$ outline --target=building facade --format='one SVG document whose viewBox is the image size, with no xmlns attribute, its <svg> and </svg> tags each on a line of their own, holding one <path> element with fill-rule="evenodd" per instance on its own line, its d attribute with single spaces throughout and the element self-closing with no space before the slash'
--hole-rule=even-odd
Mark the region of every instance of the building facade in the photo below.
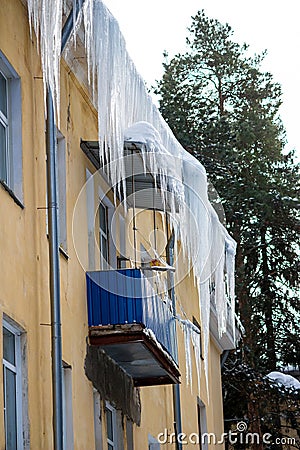
<svg viewBox="0 0 300 450">
<path fill-rule="evenodd" d="M 56 109 L 56 159 L 62 364 L 63 449 L 135 449 L 222 448 L 223 419 L 220 359 L 223 351 L 234 347 L 234 315 L 230 307 L 213 300 L 219 282 L 215 275 L 211 281 L 209 319 L 201 308 L 201 290 L 190 258 L 191 250 L 185 250 L 183 224 L 175 225 L 171 214 L 180 212 L 182 198 L 171 190 L 166 174 L 152 175 L 153 159 L 142 156 L 148 151 L 147 139 L 143 143 L 134 129 L 128 132 L 122 147 L 129 163 L 113 166 L 113 148 L 118 131 L 112 122 L 106 131 L 113 137 L 104 146 L 108 170 L 99 156 L 99 116 L 106 116 L 108 100 L 99 82 L 96 91 L 97 102 L 91 91 L 87 73 L 88 60 L 83 35 L 88 29 L 82 25 L 78 27 L 77 43 L 72 42 L 60 60 L 60 110 Z M 49 207 L 47 188 L 44 84 L 45 69 L 41 62 L 43 52 L 29 23 L 27 2 L 19 0 L 0 0 L 0 249 L 0 311 L 2 319 L 1 347 L 3 366 L 0 376 L 0 449 L 53 449 L 53 348 L 51 342 L 51 263 L 49 259 Z M 140 134 L 153 130 L 147 108 L 137 116 L 145 124 L 138 129 Z M 124 183 L 115 182 L 122 167 Z M 214 433 L 201 444 L 200 434 Z M 223 237 L 228 238 L 221 225 L 215 225 Z M 107 60 L 114 60 L 113 48 L 109 50 Z M 180 444 L 176 448 L 175 438 L 180 431 Z M 224 254 L 217 256 L 225 268 Z M 70 11 L 67 3 L 63 21 Z M 131 99 L 133 104 L 139 104 L 139 97 Z M 222 314 L 226 326 L 219 325 Z M 136 121 L 129 117 L 128 124 L 133 125 Z M 217 245 L 218 237 L 210 242 Z"/>
</svg>

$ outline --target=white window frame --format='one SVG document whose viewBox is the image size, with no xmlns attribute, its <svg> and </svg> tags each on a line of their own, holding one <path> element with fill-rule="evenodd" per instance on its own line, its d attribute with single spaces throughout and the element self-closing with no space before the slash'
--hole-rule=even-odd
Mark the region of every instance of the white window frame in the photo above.
<svg viewBox="0 0 300 450">
<path fill-rule="evenodd" d="M 205 440 L 205 442 L 202 442 L 202 437 L 204 433 L 206 436 L 208 431 L 207 426 L 207 420 L 206 407 L 204 402 L 198 397 L 197 401 L 198 417 L 199 436 L 200 444 L 200 449 L 203 450 L 208 450 L 208 439 Z"/>
<path fill-rule="evenodd" d="M 6 99 L 7 111 L 6 116 L 4 112 L 0 110 L 0 123 L 3 127 L 5 131 L 5 151 L 4 149 L 6 165 L 5 172 L 6 170 L 6 175 L 5 179 L 1 180 L 7 183 L 7 185 L 10 185 L 11 177 L 10 172 L 11 168 L 9 151 L 9 100 L 9 81 L 7 77 L 3 71 L 1 69 L 1 65 L 0 68 L 0 72 L 5 81 L 5 89 Z"/>
<path fill-rule="evenodd" d="M 60 131 L 56 128 L 55 154 L 56 160 L 56 178 L 57 214 L 58 236 L 58 241 L 59 247 L 63 254 L 68 258 L 67 237 L 67 210 L 66 179 L 66 151 L 65 138 Z M 46 173 L 46 234 L 49 235 L 48 210 L 48 203 L 47 180 L 47 170 Z"/>
<path fill-rule="evenodd" d="M 96 212 L 95 205 L 94 179 L 92 174 L 87 168 L 86 170 L 86 197 L 87 219 L 88 245 L 88 268 L 91 272 L 96 269 L 95 258 L 96 253 L 95 252 L 96 245 L 95 232 L 95 216 Z"/>
<path fill-rule="evenodd" d="M 109 444 L 112 448 L 117 450 L 118 446 L 117 441 L 118 443 L 117 428 L 117 423 L 116 410 L 110 403 L 106 401 L 105 404 L 105 421 L 106 433 L 106 437 L 107 449 Z M 112 417 L 112 425 L 113 437 L 113 441 L 108 438 L 107 427 L 107 410 L 111 411 Z"/>
<path fill-rule="evenodd" d="M 101 204 L 106 208 L 107 212 L 107 216 L 108 246 L 108 264 L 103 264 L 103 260 L 102 256 L 100 257 L 101 269 L 103 270 L 112 268 L 115 269 L 117 268 L 117 254 L 115 242 L 116 226 L 116 220 L 114 220 L 115 209 L 114 205 L 108 198 L 104 193 L 101 187 L 99 185 L 98 192 L 99 201 L 98 199 L 99 206 L 101 202 Z M 100 229 L 100 208 L 98 205 L 99 211 L 99 231 Z M 101 254 L 101 242 L 99 242 L 100 256 Z M 100 239 L 100 233 L 99 236 Z"/>
<path fill-rule="evenodd" d="M 94 414 L 94 426 L 95 446 L 95 450 L 103 450 L 102 441 L 102 410 L 100 393 L 94 388 L 93 387 L 93 392 Z"/>
<path fill-rule="evenodd" d="M 74 443 L 73 420 L 73 412 L 72 389 L 72 370 L 71 366 L 63 362 L 63 375 L 62 379 L 63 383 L 63 450 L 74 450 Z"/>
<path fill-rule="evenodd" d="M 4 177 L 0 181 L 4 185 L 17 201 L 19 203 L 23 204 L 22 155 L 22 110 L 21 87 L 21 81 L 19 76 L 2 52 L 0 50 L 0 71 L 6 80 L 7 112 L 7 116 L 0 111 L 0 123 L 6 128 L 6 147 L 5 151 L 6 155 L 6 172 Z"/>
<path fill-rule="evenodd" d="M 99 237 L 100 259 L 100 265 L 102 270 L 107 269 L 109 268 L 110 258 L 110 245 L 109 238 L 110 234 L 109 229 L 108 208 L 105 204 L 104 202 L 100 202 L 99 205 Z M 102 208 L 104 210 L 105 218 L 105 230 L 102 229 L 101 224 L 101 212 Z M 106 244 L 107 256 L 106 254 L 107 258 L 106 260 L 103 254 L 102 244 L 102 240 L 105 240 Z"/>
<path fill-rule="evenodd" d="M 24 450 L 23 441 L 23 414 L 22 391 L 22 370 L 21 347 L 21 336 L 22 332 L 18 328 L 14 326 L 9 322 L 3 318 L 2 329 L 2 340 L 3 338 L 3 328 L 5 328 L 12 333 L 15 337 L 15 365 L 11 364 L 9 361 L 5 360 L 3 354 L 3 372 L 4 376 L 3 383 L 3 394 L 5 399 L 5 375 L 6 369 L 8 369 L 16 374 L 16 390 L 15 394 L 16 408 L 16 430 L 17 446 L 17 450 Z M 5 427 L 5 442 L 6 440 L 6 425 Z M 5 409 L 4 411 L 4 418 L 5 416 Z"/>
<path fill-rule="evenodd" d="M 157 439 L 155 438 L 150 434 L 148 434 L 148 450 L 160 450 L 160 445 Z"/>
<path fill-rule="evenodd" d="M 59 245 L 62 250 L 67 253 L 67 209 L 66 200 L 67 202 L 66 193 L 66 145 L 65 138 L 61 132 L 57 128 L 56 133 L 56 156 L 57 178 L 57 192 L 58 214 L 59 241 Z"/>
</svg>

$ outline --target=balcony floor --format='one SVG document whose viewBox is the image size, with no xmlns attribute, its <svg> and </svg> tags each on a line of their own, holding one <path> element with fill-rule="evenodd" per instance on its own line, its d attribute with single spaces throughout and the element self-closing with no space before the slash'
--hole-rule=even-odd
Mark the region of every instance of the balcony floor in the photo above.
<svg viewBox="0 0 300 450">
<path fill-rule="evenodd" d="M 177 366 L 168 354 L 149 334 L 143 325 L 136 323 L 134 324 L 112 325 L 93 326 L 89 328 L 89 336 L 90 344 L 101 347 L 114 360 L 133 378 L 135 386 L 145 386 L 165 384 L 178 384 L 180 374 Z"/>
</svg>

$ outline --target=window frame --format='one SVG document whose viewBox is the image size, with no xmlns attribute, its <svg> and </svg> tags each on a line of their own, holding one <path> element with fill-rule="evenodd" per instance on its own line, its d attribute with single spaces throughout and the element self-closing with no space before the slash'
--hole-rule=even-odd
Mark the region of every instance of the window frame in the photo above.
<svg viewBox="0 0 300 450">
<path fill-rule="evenodd" d="M 68 261 L 69 257 L 68 253 L 67 218 L 67 173 L 66 150 L 66 138 L 57 127 L 56 130 L 55 148 L 56 170 L 56 189 L 57 211 L 57 219 L 58 241 L 59 251 Z M 48 202 L 47 179 L 48 175 L 46 170 L 46 219 L 46 235 L 49 236 L 49 223 Z M 46 165 L 47 163 L 47 154 L 46 156 Z"/>
<path fill-rule="evenodd" d="M 110 263 L 110 237 L 108 221 L 109 221 L 109 209 L 107 205 L 102 201 L 100 201 L 99 206 L 99 238 L 100 260 L 100 266 L 102 270 L 108 269 L 108 267 Z M 104 216 L 105 224 L 105 230 L 102 229 L 101 224 L 101 210 L 102 208 L 105 212 L 105 218 Z M 102 238 L 105 240 L 106 244 L 106 251 L 107 255 L 103 255 L 102 242 Z M 105 260 L 105 256 L 107 257 Z"/>
<path fill-rule="evenodd" d="M 6 128 L 6 144 L 5 148 L 6 162 L 5 172 L 0 179 L 0 183 L 13 198 L 16 203 L 23 209 L 23 182 L 22 127 L 22 108 L 21 81 L 20 77 L 1 51 L 0 52 L 0 71 L 6 81 L 6 90 L 7 112 L 6 116 L 1 110 L 0 115 L 0 123 Z"/>
<path fill-rule="evenodd" d="M 63 361 L 62 364 L 63 377 L 62 375 L 63 405 L 63 450 L 74 450 L 74 439 L 73 416 L 73 397 L 72 374 L 72 367 L 68 364 Z"/>
<path fill-rule="evenodd" d="M 148 450 L 160 450 L 161 447 L 160 444 L 156 438 L 149 433 L 148 436 Z"/>
<path fill-rule="evenodd" d="M 93 397 L 94 419 L 94 432 L 95 446 L 95 450 L 103 450 L 102 423 L 102 402 L 100 394 L 97 389 L 93 388 Z"/>
<path fill-rule="evenodd" d="M 61 130 L 56 129 L 56 143 L 55 147 L 56 157 L 56 167 L 57 171 L 56 175 L 57 183 L 58 226 L 59 247 L 64 251 L 66 255 L 68 254 L 67 237 L 67 197 L 66 193 L 67 189 L 66 157 L 66 140 L 64 135 L 59 131 Z"/>
<path fill-rule="evenodd" d="M 208 443 L 207 438 L 203 443 L 202 438 L 203 434 L 207 435 L 208 431 L 207 426 L 207 417 L 206 406 L 204 402 L 198 397 L 197 398 L 197 408 L 198 424 L 199 444 L 199 449 L 202 450 L 208 450 Z"/>
<path fill-rule="evenodd" d="M 5 147 L 4 151 L 5 157 L 5 169 L 6 173 L 4 177 L 0 180 L 10 185 L 11 180 L 10 169 L 9 146 L 10 142 L 9 135 L 10 130 L 9 121 L 10 112 L 9 103 L 9 91 L 10 89 L 9 84 L 9 80 L 2 68 L 0 64 L 0 73 L 5 80 L 5 84 L 6 104 L 7 110 L 6 115 L 0 108 L 0 123 L 3 127 L 5 131 Z"/>
<path fill-rule="evenodd" d="M 17 450 L 20 450 L 24 448 L 23 443 L 23 412 L 22 389 L 22 369 L 21 346 L 21 336 L 22 332 L 5 319 L 3 319 L 2 324 L 2 346 L 3 348 L 4 332 L 4 328 L 11 332 L 14 336 L 15 342 L 14 340 L 15 347 L 14 349 L 15 365 L 6 360 L 2 354 L 2 358 L 3 372 L 3 387 L 4 409 L 5 442 L 7 447 L 7 439 L 6 414 L 6 406 L 5 402 L 6 396 L 6 381 L 5 374 L 7 369 L 15 373 L 16 378 L 15 381 L 15 396 L 16 418 L 16 432 Z"/>
<path fill-rule="evenodd" d="M 106 439 L 107 449 L 109 450 L 109 446 L 113 447 L 112 448 L 117 450 L 118 444 L 117 435 L 118 437 L 117 428 L 117 423 L 116 410 L 110 403 L 106 401 L 105 404 L 105 421 Z M 108 431 L 107 414 L 107 410 L 111 413 L 112 423 L 113 440 L 112 440 L 108 438 Z"/>
</svg>

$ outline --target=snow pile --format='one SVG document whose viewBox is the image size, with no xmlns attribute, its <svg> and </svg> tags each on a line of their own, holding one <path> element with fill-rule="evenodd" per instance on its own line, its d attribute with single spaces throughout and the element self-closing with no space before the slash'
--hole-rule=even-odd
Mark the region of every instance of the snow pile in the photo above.
<svg viewBox="0 0 300 450">
<path fill-rule="evenodd" d="M 290 375 L 275 371 L 268 373 L 267 377 L 276 383 L 285 387 L 285 388 L 292 389 L 296 389 L 296 390 L 300 389 L 300 383 L 297 379 Z"/>
<path fill-rule="evenodd" d="M 141 143 L 144 162 L 158 180 L 162 191 L 172 189 L 179 205 L 179 212 L 172 206 L 170 217 L 176 240 L 180 240 L 183 251 L 193 269 L 196 284 L 200 294 L 200 304 L 203 332 L 205 373 L 208 378 L 208 353 L 211 292 L 214 291 L 220 337 L 226 331 L 227 315 L 227 305 L 226 292 L 230 300 L 232 315 L 232 327 L 234 331 L 234 261 L 236 245 L 220 222 L 208 199 L 206 172 L 202 165 L 184 150 L 176 139 L 153 102 L 142 79 L 129 56 L 117 22 L 101 0 L 85 0 L 74 31 L 83 30 L 88 68 L 88 79 L 92 87 L 93 101 L 98 111 L 98 124 L 100 155 L 101 161 L 115 162 L 109 166 L 112 185 L 122 186 L 125 193 L 124 140 Z M 40 42 L 43 75 L 45 90 L 49 88 L 53 94 L 55 111 L 59 119 L 59 67 L 61 44 L 62 0 L 28 0 L 28 9 L 30 21 Z M 74 41 L 70 40 L 68 50 L 71 55 Z M 195 340 L 196 356 L 199 360 L 198 344 Z M 190 339 L 185 338 L 187 350 Z M 195 332 L 190 335 L 193 342 Z M 189 327 L 185 326 L 187 336 Z"/>
</svg>

